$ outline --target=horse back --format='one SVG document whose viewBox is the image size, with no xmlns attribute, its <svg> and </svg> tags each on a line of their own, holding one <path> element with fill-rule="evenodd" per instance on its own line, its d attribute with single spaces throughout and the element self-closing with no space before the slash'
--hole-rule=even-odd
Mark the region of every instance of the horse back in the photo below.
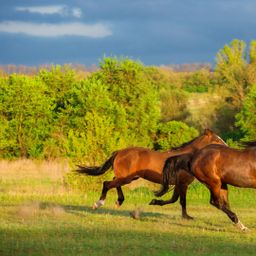
<svg viewBox="0 0 256 256">
<path fill-rule="evenodd" d="M 198 151 L 193 159 L 192 164 L 192 170 L 195 176 L 201 181 L 210 180 L 213 182 L 221 181 L 219 182 L 241 187 L 256 187 L 256 150 L 247 149 L 243 150 L 234 149 L 229 147 L 218 145 L 210 145 Z"/>
<path fill-rule="evenodd" d="M 151 180 L 150 177 L 146 177 L 146 175 L 154 176 L 151 178 L 158 181 L 161 177 L 161 170 L 162 172 L 164 162 L 167 157 L 166 152 L 162 152 L 149 149 L 140 147 L 132 147 L 120 150 L 119 150 L 114 161 L 113 169 L 116 177 L 121 178 L 125 178 L 129 176 L 139 176 Z"/>
</svg>

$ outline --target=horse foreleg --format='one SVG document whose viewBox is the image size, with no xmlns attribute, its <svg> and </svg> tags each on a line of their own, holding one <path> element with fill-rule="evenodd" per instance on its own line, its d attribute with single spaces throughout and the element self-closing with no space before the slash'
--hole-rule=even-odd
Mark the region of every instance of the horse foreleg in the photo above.
<svg viewBox="0 0 256 256">
<path fill-rule="evenodd" d="M 230 210 L 228 199 L 228 192 L 227 187 L 223 187 L 223 185 L 222 184 L 221 188 L 217 194 L 216 191 L 212 190 L 211 191 L 211 196 L 210 203 L 227 214 L 227 215 L 236 226 L 243 231 L 245 231 L 249 229 L 241 223 L 237 216 L 234 212 Z"/>
<path fill-rule="evenodd" d="M 105 200 L 107 195 L 108 190 L 113 189 L 111 188 L 116 188 L 118 193 L 118 202 L 120 206 L 122 204 L 124 200 L 124 196 L 121 187 L 123 185 L 128 184 L 134 180 L 134 179 L 138 179 L 132 175 L 125 178 L 114 178 L 114 180 L 112 181 L 106 181 L 103 183 L 103 187 L 101 196 L 99 200 L 93 205 L 93 209 L 97 209 L 103 205 L 104 205 Z"/>
<path fill-rule="evenodd" d="M 236 214 L 226 207 L 226 205 L 223 205 L 221 208 L 221 210 L 227 214 L 229 218 L 233 221 L 236 227 L 243 231 L 245 231 L 249 229 L 241 223 Z"/>
<path fill-rule="evenodd" d="M 229 209 L 230 209 L 228 197 L 228 189 L 227 184 L 223 183 L 222 183 L 220 191 L 221 203 L 224 204 L 225 204 L 225 206 Z"/>
<path fill-rule="evenodd" d="M 95 210 L 104 205 L 105 200 L 107 195 L 107 193 L 109 189 L 108 184 L 111 182 L 107 181 L 104 181 L 103 184 L 102 193 L 99 200 L 98 201 L 94 203 L 93 208 Z"/>
<path fill-rule="evenodd" d="M 116 187 L 118 195 L 118 199 L 116 203 L 116 207 L 120 207 L 122 204 L 124 200 L 124 196 L 121 186 L 117 186 L 119 187 Z"/>
<path fill-rule="evenodd" d="M 227 184 L 222 184 L 220 194 L 221 194 L 222 206 L 222 211 L 224 211 L 228 216 L 235 224 L 237 227 L 243 231 L 249 230 L 248 229 L 248 228 L 242 224 L 234 212 L 231 211 L 228 199 L 228 191 Z"/>
</svg>

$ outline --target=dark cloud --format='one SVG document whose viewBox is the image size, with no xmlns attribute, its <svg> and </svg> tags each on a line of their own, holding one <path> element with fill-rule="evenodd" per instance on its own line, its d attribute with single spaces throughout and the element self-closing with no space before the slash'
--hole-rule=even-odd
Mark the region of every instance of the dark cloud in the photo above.
<svg viewBox="0 0 256 256">
<path fill-rule="evenodd" d="M 136 0 L 131 1 L 109 0 L 82 0 L 66 1 L 48 0 L 44 1 L 24 0 L 14 0 L 1 2 L 0 17 L 0 22 L 7 21 L 19 21 L 39 24 L 43 23 L 54 24 L 76 22 L 90 25 L 100 23 L 112 30 L 112 35 L 100 38 L 94 38 L 79 36 L 63 36 L 54 38 L 38 37 L 21 34 L 0 33 L 0 45 L 2 52 L 0 59 L 0 64 L 23 64 L 34 65 L 46 63 L 63 63 L 67 62 L 80 63 L 88 65 L 97 64 L 104 55 L 126 56 L 141 60 L 143 63 L 159 65 L 163 64 L 195 62 L 209 62 L 213 63 L 217 52 L 226 44 L 236 38 L 249 42 L 254 39 L 256 4 L 254 0 L 228 0 L 224 1 L 194 0 L 181 1 L 177 0 Z M 65 6 L 66 12 L 62 14 L 42 14 L 25 11 L 17 11 L 15 7 L 48 6 Z M 72 8 L 79 8 L 81 16 L 72 15 Z"/>
</svg>

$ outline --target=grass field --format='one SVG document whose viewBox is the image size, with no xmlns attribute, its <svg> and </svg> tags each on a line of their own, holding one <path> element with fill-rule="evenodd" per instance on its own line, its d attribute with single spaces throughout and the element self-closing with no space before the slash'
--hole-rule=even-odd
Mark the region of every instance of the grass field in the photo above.
<svg viewBox="0 0 256 256">
<path fill-rule="evenodd" d="M 255 196 L 256 190 L 238 189 L 231 188 L 230 195 L 230 200 L 232 208 L 238 215 L 240 219 L 250 230 L 246 232 L 239 231 L 231 222 L 226 215 L 208 204 L 209 193 L 205 188 L 196 182 L 191 185 L 188 194 L 188 213 L 196 218 L 192 221 L 182 220 L 181 216 L 179 203 L 163 207 L 152 206 L 148 205 L 153 196 L 152 189 L 143 183 L 138 183 L 129 188 L 124 189 L 126 199 L 122 207 L 115 209 L 116 191 L 110 191 L 104 206 L 96 211 L 91 210 L 92 204 L 97 200 L 100 194 L 101 187 L 99 184 L 99 191 L 91 191 L 81 192 L 72 190 L 63 184 L 63 177 L 69 169 L 68 162 L 36 162 L 25 160 L 12 162 L 0 161 L 0 255 L 113 255 L 250 255 L 254 255 L 256 248 L 256 205 Z M 130 212 L 138 208 L 141 213 L 140 218 L 136 220 L 130 217 Z"/>
</svg>

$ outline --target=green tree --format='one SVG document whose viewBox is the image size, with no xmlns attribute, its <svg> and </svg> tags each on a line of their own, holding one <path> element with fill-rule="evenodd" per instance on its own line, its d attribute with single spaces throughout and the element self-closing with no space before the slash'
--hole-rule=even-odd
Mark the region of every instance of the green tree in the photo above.
<svg viewBox="0 0 256 256">
<path fill-rule="evenodd" d="M 128 59 L 104 58 L 100 65 L 100 70 L 94 74 L 101 83 L 107 86 L 112 101 L 116 103 L 125 110 L 125 113 L 127 125 L 127 136 L 131 145 L 138 145 L 147 146 L 152 145 L 152 136 L 155 132 L 160 116 L 159 95 L 154 84 L 142 64 Z"/>
<path fill-rule="evenodd" d="M 244 139 L 249 140 L 256 140 L 256 85 L 255 85 L 253 86 L 252 86 L 243 103 L 243 105 L 241 111 L 236 116 L 236 121 L 237 119 L 236 125 L 240 128 L 244 135 Z"/>
<path fill-rule="evenodd" d="M 0 106 L 1 136 L 5 137 L 1 144 L 1 151 L 4 156 L 8 155 L 12 156 L 31 157 L 39 157 L 43 150 L 44 143 L 50 134 L 52 117 L 52 112 L 53 104 L 51 100 L 47 95 L 48 89 L 38 77 L 32 78 L 27 76 L 14 74 L 14 75 L 9 76 L 8 80 L 0 83 Z"/>
<path fill-rule="evenodd" d="M 255 64 L 256 62 L 256 40 L 252 40 L 250 44 L 249 55 L 249 63 L 251 64 Z"/>
<path fill-rule="evenodd" d="M 229 45 L 225 45 L 217 54 L 216 63 L 216 74 L 219 79 L 219 83 L 223 86 L 228 90 L 230 94 L 229 101 L 231 101 L 235 108 L 240 108 L 247 91 L 248 87 L 248 82 L 246 76 L 246 69 L 247 65 L 246 56 L 246 45 L 243 41 L 235 39 Z"/>
<path fill-rule="evenodd" d="M 91 76 L 90 78 L 82 80 L 74 86 L 70 92 L 68 99 L 69 104 L 66 109 L 65 113 L 67 121 L 65 131 L 66 140 L 64 142 L 62 146 L 68 157 L 76 158 L 87 162 L 91 164 L 95 164 L 102 161 L 114 151 L 125 146 L 128 139 L 126 136 L 127 132 L 126 114 L 124 109 L 115 102 L 111 100 L 110 93 L 107 86 L 101 83 L 95 76 Z"/>
</svg>

